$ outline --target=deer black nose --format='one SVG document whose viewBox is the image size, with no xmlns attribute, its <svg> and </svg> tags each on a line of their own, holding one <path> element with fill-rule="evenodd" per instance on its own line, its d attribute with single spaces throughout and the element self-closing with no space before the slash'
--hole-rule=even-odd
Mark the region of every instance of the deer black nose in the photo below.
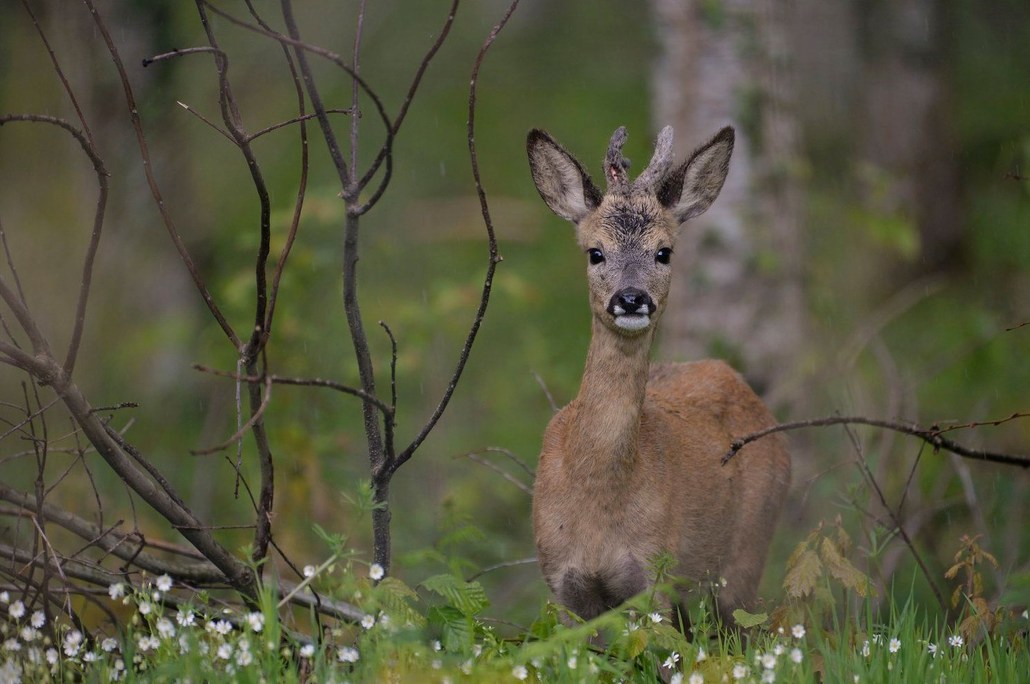
<svg viewBox="0 0 1030 684">
<path fill-rule="evenodd" d="M 608 310 L 612 315 L 635 314 L 642 314 L 649 315 L 654 312 L 655 307 L 652 299 L 645 291 L 630 287 L 621 290 L 614 294 L 609 303 Z"/>
</svg>

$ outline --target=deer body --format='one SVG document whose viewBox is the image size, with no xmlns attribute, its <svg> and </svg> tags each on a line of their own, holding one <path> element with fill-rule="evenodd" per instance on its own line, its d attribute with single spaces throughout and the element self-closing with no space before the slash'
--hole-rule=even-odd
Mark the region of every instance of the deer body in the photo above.
<svg viewBox="0 0 1030 684">
<path fill-rule="evenodd" d="M 663 130 L 650 165 L 631 186 L 621 156 L 624 128 L 615 132 L 604 164 L 609 191 L 602 196 L 579 163 L 543 131 L 532 131 L 527 144 L 535 183 L 546 203 L 560 216 L 576 223 L 578 243 L 587 252 L 593 332 L 578 397 L 554 416 L 545 433 L 534 489 L 533 518 L 538 557 L 545 579 L 559 601 L 584 618 L 591 618 L 644 590 L 653 583 L 649 561 L 666 552 L 678 561 L 674 573 L 689 580 L 727 580 L 717 597 L 721 614 L 753 601 L 775 523 L 789 483 L 790 459 L 780 438 L 756 441 L 723 468 L 720 461 L 734 439 L 775 423 L 764 404 L 734 371 L 720 361 L 652 365 L 649 360 L 656 327 L 668 294 L 671 254 L 679 224 L 707 209 L 722 187 L 733 145 L 733 129 L 725 129 L 681 166 L 671 169 L 671 129 Z"/>
</svg>

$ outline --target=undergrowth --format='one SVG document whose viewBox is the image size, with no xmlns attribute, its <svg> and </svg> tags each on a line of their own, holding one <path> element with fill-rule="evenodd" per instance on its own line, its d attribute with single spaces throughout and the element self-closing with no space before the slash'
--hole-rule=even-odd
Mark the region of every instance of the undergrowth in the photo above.
<svg viewBox="0 0 1030 684">
<path fill-rule="evenodd" d="M 710 590 L 717 592 L 724 580 L 701 592 L 688 616 L 691 627 L 689 640 L 673 626 L 664 595 L 671 582 L 668 559 L 655 559 L 659 588 L 587 623 L 548 602 L 530 627 L 515 628 L 488 616 L 489 600 L 482 586 L 452 573 L 437 574 L 412 587 L 359 560 L 338 541 L 324 564 L 305 568 L 306 582 L 324 596 L 354 603 L 365 615 L 355 624 L 336 622 L 287 606 L 285 600 L 266 588 L 251 610 L 228 606 L 203 592 L 175 585 L 168 576 L 143 577 L 136 583 L 112 583 L 104 600 L 110 612 L 107 624 L 91 628 L 70 621 L 50 603 L 5 591 L 0 594 L 2 644 L 0 683 L 61 681 L 414 682 L 751 682 L 1016 682 L 1030 679 L 1030 654 L 1027 647 L 1028 614 L 1002 608 L 987 609 L 977 568 L 991 557 L 971 539 L 965 537 L 947 578 L 957 580 L 955 615 L 949 624 L 937 622 L 895 589 L 886 614 L 874 615 L 867 578 L 846 558 L 851 544 L 840 526 L 817 529 L 800 543 L 785 571 L 784 602 L 769 613 L 735 612 L 728 629 L 712 616 Z"/>
</svg>

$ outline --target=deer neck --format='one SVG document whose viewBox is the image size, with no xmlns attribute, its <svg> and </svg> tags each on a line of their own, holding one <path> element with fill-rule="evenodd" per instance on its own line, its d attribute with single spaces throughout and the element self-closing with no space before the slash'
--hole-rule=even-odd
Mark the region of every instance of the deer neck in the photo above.
<svg viewBox="0 0 1030 684">
<path fill-rule="evenodd" d="M 578 407 L 571 429 L 571 438 L 568 443 L 574 445 L 577 452 L 571 462 L 592 469 L 615 468 L 630 464 L 636 458 L 641 419 L 649 370 L 649 357 L 654 327 L 640 335 L 631 337 L 615 333 L 594 318 L 592 325 L 592 336 L 583 377 L 577 400 Z"/>
</svg>

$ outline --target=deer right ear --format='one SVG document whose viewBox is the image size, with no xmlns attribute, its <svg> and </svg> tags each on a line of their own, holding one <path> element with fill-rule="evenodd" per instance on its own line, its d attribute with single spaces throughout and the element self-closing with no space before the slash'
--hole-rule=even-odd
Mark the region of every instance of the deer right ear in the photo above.
<svg viewBox="0 0 1030 684">
<path fill-rule="evenodd" d="M 527 150 L 534 184 L 548 207 L 558 216 L 577 224 L 600 204 L 602 196 L 581 164 L 558 143 L 542 130 L 534 129 L 527 135 Z"/>
</svg>

